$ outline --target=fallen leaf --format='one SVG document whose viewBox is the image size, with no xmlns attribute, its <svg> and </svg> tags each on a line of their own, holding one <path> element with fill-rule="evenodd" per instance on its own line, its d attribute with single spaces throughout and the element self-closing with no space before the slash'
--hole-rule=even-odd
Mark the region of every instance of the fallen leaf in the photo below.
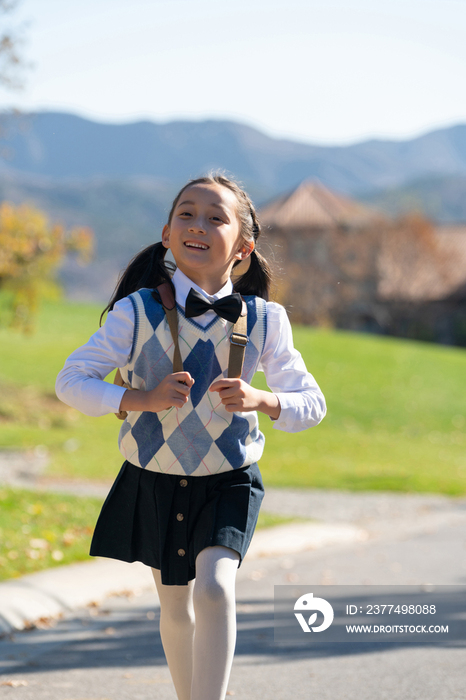
<svg viewBox="0 0 466 700">
<path fill-rule="evenodd" d="M 45 629 L 53 627 L 57 624 L 56 623 L 54 619 L 49 617 L 41 617 L 35 621 L 35 626 L 39 629 Z"/>
<path fill-rule="evenodd" d="M 10 681 L 5 681 L 0 683 L 1 686 L 7 686 L 14 687 L 27 686 L 28 682 L 24 680 L 8 680 Z"/>
</svg>

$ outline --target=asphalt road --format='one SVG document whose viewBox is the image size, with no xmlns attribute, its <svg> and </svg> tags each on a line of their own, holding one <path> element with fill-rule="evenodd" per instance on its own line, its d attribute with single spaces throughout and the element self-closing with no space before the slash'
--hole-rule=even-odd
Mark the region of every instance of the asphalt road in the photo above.
<svg viewBox="0 0 466 700">
<path fill-rule="evenodd" d="M 283 647 L 273 641 L 273 596 L 275 584 L 466 584 L 466 510 L 464 500 L 452 509 L 427 509 L 413 517 L 412 507 L 406 507 L 406 518 L 393 516 L 394 508 L 381 509 L 380 518 L 366 518 L 370 538 L 357 544 L 335 545 L 294 555 L 245 561 L 239 571 L 237 586 L 238 638 L 235 658 L 228 692 L 238 700 L 466 700 L 466 645 L 432 646 L 425 644 L 340 644 L 311 646 L 300 639 L 292 646 Z M 0 697 L 33 700 L 176 700 L 158 633 L 158 613 L 156 597 L 149 592 L 139 596 L 108 598 L 100 607 L 77 611 L 51 628 L 19 633 L 0 641 Z M 345 519 L 361 523 L 365 513 L 352 514 L 349 509 Z"/>
</svg>

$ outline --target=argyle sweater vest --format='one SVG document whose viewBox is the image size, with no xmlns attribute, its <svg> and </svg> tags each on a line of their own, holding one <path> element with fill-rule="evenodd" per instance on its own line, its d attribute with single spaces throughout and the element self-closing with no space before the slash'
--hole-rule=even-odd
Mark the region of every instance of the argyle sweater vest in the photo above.
<svg viewBox="0 0 466 700">
<path fill-rule="evenodd" d="M 243 467 L 258 461 L 263 452 L 264 438 L 258 427 L 257 412 L 227 412 L 220 401 L 218 393 L 207 391 L 214 380 L 227 377 L 230 346 L 229 336 L 234 325 L 218 316 L 204 328 L 193 319 L 187 319 L 178 306 L 179 345 L 185 371 L 189 372 L 195 381 L 186 404 L 181 408 L 174 407 L 157 413 L 130 411 L 121 428 L 119 438 L 120 451 L 128 461 L 142 468 L 170 474 L 205 476 Z M 128 363 L 121 371 L 123 379 L 136 389 L 151 390 L 166 376 L 173 372 L 173 341 L 163 308 L 147 288 L 128 296 L 134 306 L 135 322 L 132 352 Z M 248 343 L 246 347 L 242 379 L 249 384 L 257 368 L 264 346 L 266 331 L 266 302 L 259 297 L 245 296 L 248 309 Z"/>
</svg>

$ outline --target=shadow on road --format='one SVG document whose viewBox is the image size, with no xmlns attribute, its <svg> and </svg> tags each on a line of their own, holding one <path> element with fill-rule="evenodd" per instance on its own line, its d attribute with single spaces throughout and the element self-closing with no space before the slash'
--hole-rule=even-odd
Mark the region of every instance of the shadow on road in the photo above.
<svg viewBox="0 0 466 700">
<path fill-rule="evenodd" d="M 138 607 L 136 611 L 126 608 L 89 617 L 87 612 L 83 617 L 61 622 L 53 629 L 19 633 L 12 641 L 4 640 L 0 643 L 3 659 L 1 673 L 34 673 L 73 669 L 148 666 L 165 666 L 166 662 L 159 634 L 159 611 L 154 612 L 151 607 Z M 438 642 L 430 643 L 403 642 L 350 644 L 346 643 L 319 643 L 314 635 L 312 645 L 307 635 L 297 639 L 296 643 L 284 645 L 274 642 L 274 611 L 270 600 L 243 600 L 238 605 L 238 631 L 236 656 L 261 656 L 261 664 L 268 663 L 272 664 L 279 659 L 289 661 L 309 658 L 341 657 L 358 654 L 368 654 L 403 647 L 418 647 L 437 646 Z M 465 648 L 466 642 L 449 643 L 450 648 Z"/>
</svg>

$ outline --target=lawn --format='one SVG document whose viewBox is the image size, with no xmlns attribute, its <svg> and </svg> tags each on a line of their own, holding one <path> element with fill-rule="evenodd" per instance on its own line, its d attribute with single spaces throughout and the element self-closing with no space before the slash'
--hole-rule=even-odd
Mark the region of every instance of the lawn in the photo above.
<svg viewBox="0 0 466 700">
<path fill-rule="evenodd" d="M 100 499 L 48 493 L 38 493 L 26 490 L 2 487 L 0 491 L 0 580 L 6 580 L 60 565 L 91 559 L 88 555 L 91 537 L 102 503 Z M 268 527 L 293 520 L 265 513 L 260 513 L 257 528 Z"/>
<path fill-rule="evenodd" d="M 466 411 L 464 400 L 466 385 L 466 351 L 462 349 L 369 335 L 296 327 L 294 331 L 295 345 L 301 352 L 309 369 L 316 377 L 327 399 L 328 415 L 320 426 L 297 434 L 288 434 L 274 429 L 271 421 L 263 416 L 260 425 L 266 437 L 266 450 L 260 466 L 266 485 L 433 492 L 459 495 L 466 493 Z M 35 335 L 25 336 L 6 329 L 0 330 L 0 381 L 2 388 L 0 403 L 0 448 L 46 448 L 50 456 L 49 474 L 62 477 L 103 480 L 111 480 L 117 473 L 122 460 L 115 444 L 120 423 L 115 417 L 89 418 L 59 403 L 54 397 L 54 380 L 67 355 L 86 340 L 97 327 L 100 310 L 97 306 L 51 301 L 41 311 Z M 263 375 L 259 373 L 254 381 L 258 387 L 265 388 Z"/>
</svg>

